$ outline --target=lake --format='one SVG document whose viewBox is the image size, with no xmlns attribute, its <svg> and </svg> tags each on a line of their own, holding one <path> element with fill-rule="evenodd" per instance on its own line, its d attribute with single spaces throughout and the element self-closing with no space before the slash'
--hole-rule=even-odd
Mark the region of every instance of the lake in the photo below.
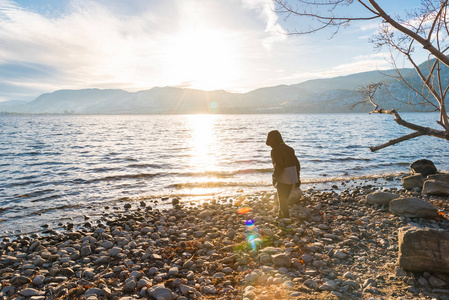
<svg viewBox="0 0 449 300">
<path fill-rule="evenodd" d="M 396 124 L 391 116 L 360 114 L 296 114 L 286 115 L 275 114 L 271 115 L 142 115 L 110 116 L 44 115 L 22 116 L 0 116 L 0 236 L 39 231 L 45 223 L 54 229 L 67 222 L 81 223 L 83 214 L 95 218 L 105 206 L 123 206 L 123 202 L 178 198 L 188 203 L 216 197 L 247 195 L 260 191 L 272 191 L 270 148 L 265 145 L 266 134 L 273 129 L 280 130 L 287 144 L 293 147 L 301 163 L 301 177 L 305 189 L 321 182 L 336 182 L 344 179 L 381 176 L 409 171 L 409 164 L 419 158 L 431 159 L 439 170 L 448 170 L 447 141 L 429 137 L 421 137 L 372 153 L 368 147 L 382 143 L 410 132 Z M 437 113 L 403 113 L 403 119 L 436 128 Z"/>
</svg>

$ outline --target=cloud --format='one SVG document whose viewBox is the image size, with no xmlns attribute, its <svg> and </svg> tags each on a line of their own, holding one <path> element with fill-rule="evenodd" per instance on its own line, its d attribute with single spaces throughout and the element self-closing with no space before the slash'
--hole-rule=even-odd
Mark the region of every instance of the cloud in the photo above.
<svg viewBox="0 0 449 300">
<path fill-rule="evenodd" d="M 379 57 L 356 57 L 372 47 L 357 37 L 368 34 L 359 28 L 341 33 L 331 40 L 320 34 L 297 37 L 287 36 L 278 17 L 273 10 L 273 0 L 228 0 L 224 1 L 206 0 L 70 0 L 52 1 L 41 0 L 38 5 L 31 1 L 24 1 L 28 6 L 20 5 L 15 1 L 0 0 L 0 81 L 2 85 L 0 99 L 28 100 L 36 98 L 39 94 L 60 89 L 105 88 L 119 88 L 131 91 L 151 88 L 157 86 L 209 87 L 231 91 L 243 91 L 276 84 L 291 84 L 312 78 L 326 77 L 377 68 L 380 61 Z"/>
<path fill-rule="evenodd" d="M 263 44 L 266 49 L 271 50 L 273 45 L 274 44 L 283 41 L 287 39 L 286 32 L 283 28 L 278 21 L 278 17 L 274 11 L 275 3 L 271 0 L 243 0 L 243 3 L 250 8 L 257 10 L 262 18 L 263 18 L 266 24 L 265 32 L 269 33 L 269 36 L 263 39 Z"/>
<path fill-rule="evenodd" d="M 38 91 L 40 83 L 42 91 L 50 91 L 63 88 L 105 87 L 131 89 L 148 88 L 159 85 L 176 85 L 191 81 L 191 78 L 181 78 L 177 83 L 173 81 L 174 76 L 166 71 L 171 59 L 167 54 L 173 44 L 173 39 L 187 29 L 193 31 L 203 28 L 214 30 L 222 37 L 232 43 L 237 52 L 235 58 L 242 65 L 248 56 L 261 58 L 275 44 L 283 41 L 282 28 L 277 22 L 277 17 L 270 8 L 272 1 L 256 0 L 239 0 L 221 1 L 199 0 L 170 0 L 166 1 L 146 0 L 125 1 L 113 0 L 71 0 L 57 8 L 59 13 L 52 13 L 37 6 L 23 7 L 12 1 L 0 0 L 0 39 L 2 43 L 0 50 L 0 67 L 4 70 L 0 75 L 0 80 L 4 80 L 8 77 L 12 86 L 33 85 Z M 30 70 L 25 70 L 23 66 L 29 66 Z"/>
<path fill-rule="evenodd" d="M 284 82 L 296 83 L 311 79 L 324 78 L 329 78 L 348 75 L 356 73 L 377 70 L 382 70 L 391 69 L 391 65 L 385 60 L 386 53 L 377 53 L 370 55 L 361 55 L 353 58 L 350 63 L 338 64 L 330 68 L 324 68 L 315 70 L 311 72 L 306 71 L 299 73 L 289 73 L 284 71 L 278 73 L 285 73 L 285 76 L 278 78 L 278 82 L 273 84 L 280 84 Z"/>
</svg>

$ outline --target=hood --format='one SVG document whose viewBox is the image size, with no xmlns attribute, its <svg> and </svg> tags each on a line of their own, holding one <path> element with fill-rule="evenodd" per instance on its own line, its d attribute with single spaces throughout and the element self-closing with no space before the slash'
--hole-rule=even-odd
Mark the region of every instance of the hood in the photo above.
<svg viewBox="0 0 449 300">
<path fill-rule="evenodd" d="M 267 145 L 271 147 L 273 147 L 282 143 L 284 143 L 284 142 L 281 135 L 279 131 L 275 130 L 269 132 L 267 137 L 266 144 Z"/>
</svg>

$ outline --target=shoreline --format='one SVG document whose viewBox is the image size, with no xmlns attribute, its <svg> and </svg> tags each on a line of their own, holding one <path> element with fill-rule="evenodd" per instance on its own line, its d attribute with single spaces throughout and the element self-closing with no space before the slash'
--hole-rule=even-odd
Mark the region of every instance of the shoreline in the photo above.
<svg viewBox="0 0 449 300">
<path fill-rule="evenodd" d="M 327 190 L 305 189 L 302 203 L 291 206 L 291 219 L 277 223 L 274 210 L 274 193 L 262 192 L 242 199 L 232 198 L 214 199 L 200 205 L 187 205 L 168 198 L 168 209 L 160 210 L 149 207 L 145 202 L 125 203 L 116 216 L 109 215 L 101 222 L 92 222 L 90 227 L 70 227 L 67 231 L 53 232 L 43 236 L 24 236 L 16 239 L 4 238 L 0 244 L 0 277 L 2 281 L 1 299 L 59 299 L 143 299 L 147 298 L 170 299 L 376 299 L 424 299 L 449 297 L 449 278 L 436 274 L 429 275 L 448 279 L 446 288 L 426 287 L 417 283 L 422 274 L 415 274 L 402 270 L 397 264 L 398 251 L 397 234 L 399 228 L 415 224 L 449 230 L 449 222 L 446 217 L 438 220 L 400 217 L 390 214 L 387 207 L 366 204 L 366 195 L 377 190 L 383 190 L 406 196 L 417 196 L 418 194 L 367 180 L 363 183 L 353 182 L 336 185 L 326 183 Z M 447 198 L 429 197 L 430 201 L 447 217 L 449 213 Z M 235 202 L 243 199 L 251 210 L 248 214 L 239 214 Z M 260 234 L 254 249 L 247 235 L 251 233 Z M 254 220 L 254 228 L 247 224 L 247 220 Z"/>
<path fill-rule="evenodd" d="M 220 190 L 214 190 L 220 186 L 217 182 L 216 186 L 207 189 L 199 194 L 193 193 L 174 192 L 143 195 L 133 195 L 111 200 L 106 202 L 101 202 L 96 201 L 92 203 L 86 202 L 72 208 L 70 213 L 62 218 L 57 218 L 53 217 L 48 219 L 38 218 L 43 212 L 33 212 L 30 216 L 36 219 L 34 224 L 27 224 L 31 227 L 35 227 L 31 230 L 26 230 L 27 225 L 23 225 L 23 218 L 29 216 L 16 216 L 12 218 L 0 219 L 3 230 L 0 234 L 0 239 L 5 237 L 14 238 L 20 236 L 29 236 L 39 234 L 47 233 L 51 230 L 61 232 L 70 228 L 82 229 L 84 224 L 97 222 L 114 215 L 125 212 L 124 205 L 128 203 L 139 206 L 141 202 L 145 202 L 145 206 L 150 206 L 155 209 L 165 209 L 171 206 L 171 199 L 175 198 L 187 205 L 200 205 L 204 202 L 225 198 L 234 198 L 241 194 L 248 196 L 266 193 L 274 193 L 275 189 L 269 184 L 261 186 L 234 186 L 230 188 L 224 188 Z M 346 188 L 355 187 L 359 185 L 368 185 L 377 186 L 382 189 L 395 187 L 400 188 L 400 177 L 407 173 L 403 172 L 396 172 L 392 173 L 385 173 L 353 176 L 349 176 L 312 178 L 303 180 L 302 188 L 310 192 L 329 191 L 334 191 L 338 192 Z M 58 214 L 58 210 L 64 215 L 64 208 L 55 207 L 53 214 Z M 22 222 L 19 226 L 24 226 L 18 228 L 13 225 L 18 222 Z"/>
</svg>

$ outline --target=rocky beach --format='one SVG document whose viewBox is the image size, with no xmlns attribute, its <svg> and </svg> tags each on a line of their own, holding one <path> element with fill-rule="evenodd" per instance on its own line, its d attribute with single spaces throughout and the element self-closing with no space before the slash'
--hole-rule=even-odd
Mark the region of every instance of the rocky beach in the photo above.
<svg viewBox="0 0 449 300">
<path fill-rule="evenodd" d="M 330 183 L 326 190 L 310 189 L 303 191 L 303 196 L 291 206 L 291 219 L 276 220 L 275 193 L 261 192 L 248 197 L 211 199 L 200 205 L 189 205 L 181 199 L 163 199 L 171 202 L 168 209 L 154 209 L 150 203 L 136 201 L 116 207 L 105 207 L 103 217 L 96 221 L 86 219 L 86 223 L 79 226 L 68 225 L 64 231 L 49 230 L 44 234 L 4 238 L 0 244 L 0 274 L 1 282 L 0 299 L 90 299 L 156 299 L 161 300 L 180 299 L 437 299 L 449 299 L 449 271 L 444 264 L 448 262 L 448 253 L 435 253 L 446 249 L 449 209 L 447 196 L 423 194 L 420 188 L 407 189 L 377 186 L 375 180 L 355 183 L 346 182 Z M 406 244 L 409 229 L 435 231 L 444 235 L 432 250 L 436 262 L 410 253 L 417 242 Z M 404 269 L 402 265 L 421 266 L 423 258 L 428 267 L 426 271 Z M 415 207 L 415 215 L 409 209 Z"/>
</svg>

